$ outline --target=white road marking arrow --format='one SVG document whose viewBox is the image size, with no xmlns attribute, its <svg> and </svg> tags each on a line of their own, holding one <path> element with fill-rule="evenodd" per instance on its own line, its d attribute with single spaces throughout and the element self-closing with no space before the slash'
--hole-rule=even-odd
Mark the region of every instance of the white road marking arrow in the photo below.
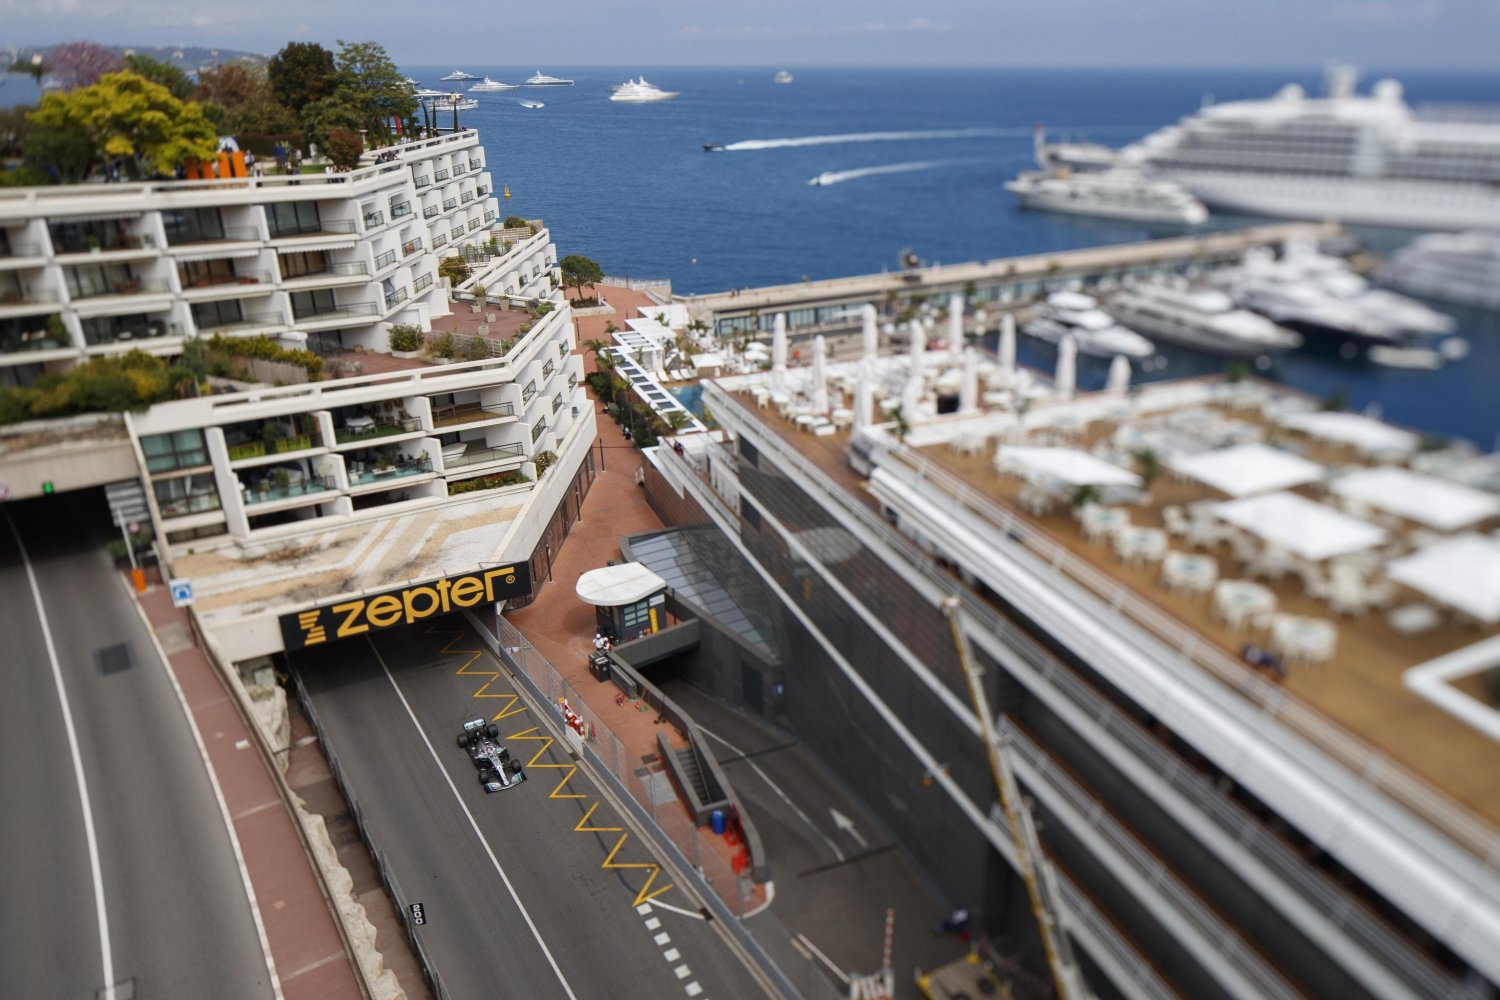
<svg viewBox="0 0 1500 1000">
<path fill-rule="evenodd" d="M 837 810 L 830 808 L 831 817 L 836 827 L 841 830 L 848 833 L 863 848 L 868 846 L 866 840 L 857 830 L 852 820 Z"/>
</svg>

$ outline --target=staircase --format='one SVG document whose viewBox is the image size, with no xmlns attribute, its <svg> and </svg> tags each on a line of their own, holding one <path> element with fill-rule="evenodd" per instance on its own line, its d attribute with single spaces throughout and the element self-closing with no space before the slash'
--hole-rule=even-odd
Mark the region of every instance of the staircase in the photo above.
<svg viewBox="0 0 1500 1000">
<path fill-rule="evenodd" d="M 679 773 L 683 781 L 689 785 L 699 803 L 708 803 L 712 801 L 705 778 L 702 773 L 695 750 L 690 746 L 673 751 L 679 763 Z"/>
</svg>

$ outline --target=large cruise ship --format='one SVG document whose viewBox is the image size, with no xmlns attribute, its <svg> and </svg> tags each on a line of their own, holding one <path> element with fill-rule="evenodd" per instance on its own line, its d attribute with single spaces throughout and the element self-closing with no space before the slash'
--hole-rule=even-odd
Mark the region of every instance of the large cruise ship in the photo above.
<svg viewBox="0 0 1500 1000">
<path fill-rule="evenodd" d="M 1481 308 L 1500 311 L 1500 234 L 1475 232 L 1452 233 L 1435 233 L 1419 237 L 1392 256 L 1378 272 L 1378 277 L 1383 283 L 1415 295 Z"/>
<path fill-rule="evenodd" d="M 1353 69 L 1339 66 L 1329 72 L 1327 96 L 1309 98 L 1298 84 L 1285 85 L 1273 98 L 1213 104 L 1130 145 L 1121 152 L 1121 163 L 1137 165 L 1152 175 L 1180 183 L 1212 209 L 1305 219 L 1337 218 L 1350 223 L 1432 229 L 1500 229 L 1500 114 L 1493 108 L 1472 106 L 1414 110 L 1405 102 L 1401 85 L 1396 80 L 1380 80 L 1367 95 L 1357 94 Z"/>
</svg>

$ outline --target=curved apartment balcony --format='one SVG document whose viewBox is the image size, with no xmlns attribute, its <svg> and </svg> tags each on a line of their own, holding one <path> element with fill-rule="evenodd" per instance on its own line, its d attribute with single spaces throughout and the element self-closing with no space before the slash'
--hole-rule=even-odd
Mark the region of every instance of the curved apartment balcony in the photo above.
<svg viewBox="0 0 1500 1000">
<path fill-rule="evenodd" d="M 332 476 L 306 476 L 287 470 L 289 475 L 283 477 L 272 474 L 247 482 L 242 481 L 245 505 L 249 507 L 327 493 L 337 488 Z"/>
<path fill-rule="evenodd" d="M 450 471 L 463 468 L 507 462 L 518 464 L 527 458 L 524 445 L 518 442 L 493 446 L 470 447 L 468 443 L 458 442 L 444 446 L 443 459 L 445 469 Z"/>
<path fill-rule="evenodd" d="M 490 404 L 466 403 L 465 404 L 437 405 L 432 406 L 433 424 L 435 428 L 448 429 L 459 427 L 489 423 L 514 418 L 515 410 L 512 403 L 494 403 Z"/>
<path fill-rule="evenodd" d="M 431 460 L 424 454 L 418 457 L 406 457 L 391 461 L 379 459 L 347 459 L 350 489 L 399 480 L 432 473 Z"/>
</svg>

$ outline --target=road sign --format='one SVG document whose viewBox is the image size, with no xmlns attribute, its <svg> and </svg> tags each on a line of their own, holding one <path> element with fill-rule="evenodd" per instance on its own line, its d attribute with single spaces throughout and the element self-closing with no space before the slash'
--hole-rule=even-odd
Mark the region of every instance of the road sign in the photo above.
<svg viewBox="0 0 1500 1000">
<path fill-rule="evenodd" d="M 174 607 L 180 608 L 192 605 L 194 600 L 193 588 L 190 579 L 173 579 L 168 582 Z"/>
<path fill-rule="evenodd" d="M 149 519 L 144 492 L 139 481 L 129 480 L 105 485 L 106 498 L 114 525 L 122 528 L 133 522 L 141 522 Z"/>
<path fill-rule="evenodd" d="M 422 925 L 426 923 L 423 903 L 417 902 L 410 904 L 409 908 L 412 922 L 416 925 Z"/>
</svg>

